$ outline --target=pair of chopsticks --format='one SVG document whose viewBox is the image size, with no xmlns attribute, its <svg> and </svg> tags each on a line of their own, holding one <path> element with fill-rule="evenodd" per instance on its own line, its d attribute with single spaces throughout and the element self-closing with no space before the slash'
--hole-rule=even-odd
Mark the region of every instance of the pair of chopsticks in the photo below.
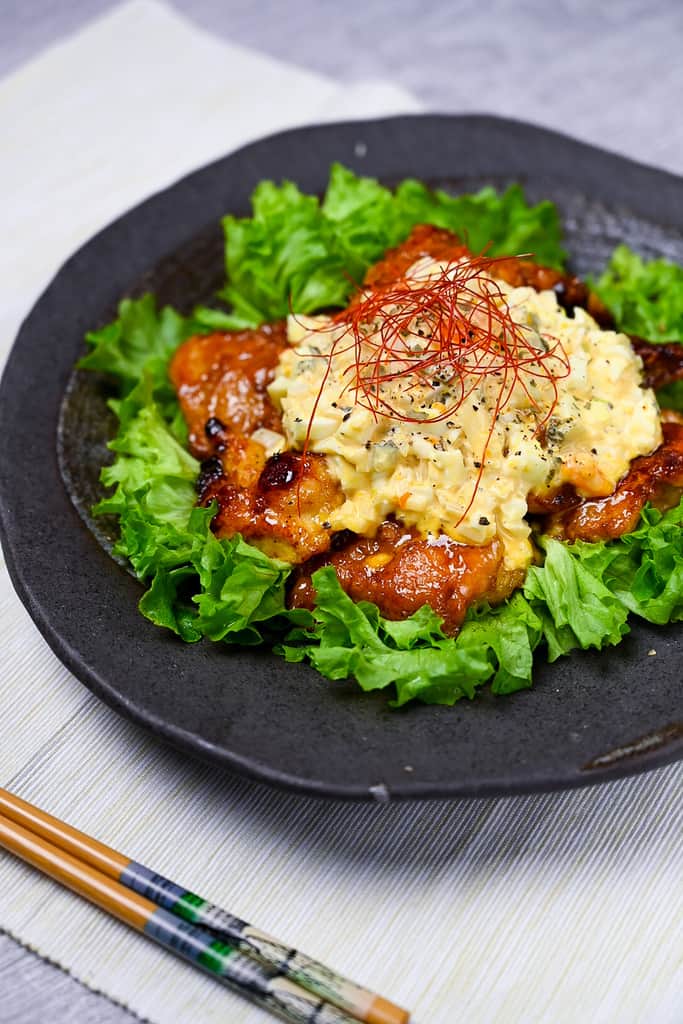
<svg viewBox="0 0 683 1024">
<path fill-rule="evenodd" d="M 330 969 L 196 895 L 5 790 L 0 787 L 0 845 L 127 924 L 210 973 L 247 998 L 294 1024 L 408 1024 L 409 1012 L 346 979 Z"/>
</svg>

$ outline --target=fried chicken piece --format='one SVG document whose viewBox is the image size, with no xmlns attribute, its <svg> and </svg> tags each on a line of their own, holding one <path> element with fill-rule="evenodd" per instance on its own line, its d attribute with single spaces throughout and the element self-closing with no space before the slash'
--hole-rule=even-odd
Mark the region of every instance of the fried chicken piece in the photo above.
<svg viewBox="0 0 683 1024">
<path fill-rule="evenodd" d="M 656 390 L 683 378 L 683 344 L 677 342 L 669 343 L 652 343 L 635 335 L 629 335 L 634 350 L 641 358 L 643 362 L 645 381 L 646 385 Z"/>
<path fill-rule="evenodd" d="M 327 551 L 332 543 L 328 515 L 344 501 L 337 481 L 328 472 L 325 456 L 288 452 L 267 457 L 262 445 L 243 436 L 226 430 L 220 431 L 214 424 L 213 433 L 216 455 L 203 463 L 198 485 L 201 503 L 206 506 L 214 499 L 219 507 L 211 526 L 218 537 L 231 537 L 237 532 L 271 556 L 298 563 Z"/>
<path fill-rule="evenodd" d="M 575 488 L 572 484 L 566 483 L 560 487 L 540 495 L 532 492 L 527 496 L 527 509 L 530 514 L 547 516 L 559 513 L 576 506 L 583 500 L 577 493 Z"/>
<path fill-rule="evenodd" d="M 662 423 L 671 423 L 683 425 L 683 414 L 677 410 L 663 408 L 660 417 Z"/>
<path fill-rule="evenodd" d="M 523 259 L 512 257 L 497 259 L 491 270 L 492 275 L 515 287 L 527 286 L 539 291 L 554 290 L 559 305 L 570 313 L 574 307 L 585 308 L 603 329 L 614 329 L 614 317 L 596 294 L 576 276 Z M 405 275 L 412 265 L 425 255 L 439 261 L 456 261 L 473 254 L 453 232 L 429 225 L 417 225 L 405 242 L 387 252 L 384 258 L 370 268 L 365 277 L 365 286 L 376 288 L 388 286 Z M 634 335 L 629 335 L 634 349 L 643 361 L 645 385 L 656 389 L 683 378 L 683 345 L 653 343 Z"/>
<path fill-rule="evenodd" d="M 633 531 L 638 525 L 642 508 L 648 501 L 663 511 L 676 505 L 680 499 L 683 482 L 683 424 L 664 420 L 663 426 L 664 442 L 653 454 L 634 459 L 629 470 L 612 494 L 604 498 L 579 501 L 573 507 L 549 516 L 543 531 L 564 540 L 605 541 Z"/>
<path fill-rule="evenodd" d="M 364 279 L 364 286 L 372 288 L 382 288 L 404 278 L 407 272 L 420 258 L 427 256 L 440 261 L 454 261 L 471 255 L 470 250 L 456 235 L 447 230 L 428 225 L 417 225 L 404 242 L 394 248 L 387 251 L 383 258 L 369 268 Z"/>
<path fill-rule="evenodd" d="M 595 293 L 591 292 L 587 285 L 576 276 L 541 265 L 529 260 L 515 258 L 498 261 L 492 269 L 493 276 L 501 279 L 513 287 L 530 287 L 537 291 L 552 290 L 555 294 L 559 305 L 569 313 L 576 307 L 585 308 L 599 325 L 605 327 L 610 326 L 613 322 L 611 314 Z"/>
<path fill-rule="evenodd" d="M 488 545 L 475 547 L 460 544 L 443 535 L 422 539 L 415 532 L 393 521 L 385 521 L 374 538 L 352 537 L 345 539 L 340 535 L 336 542 L 340 546 L 331 554 L 306 564 L 299 569 L 288 599 L 292 607 L 313 607 L 315 595 L 311 574 L 322 565 L 334 565 L 343 589 L 356 601 L 365 600 L 376 603 L 385 617 L 394 620 L 403 619 L 427 604 L 443 617 L 445 631 L 452 634 L 458 630 L 470 605 L 483 598 L 495 603 L 503 600 L 523 583 L 525 572 L 507 572 L 503 566 L 503 546 L 497 539 Z"/>
<path fill-rule="evenodd" d="M 365 287 L 378 288 L 390 285 L 405 276 L 410 267 L 421 258 L 427 256 L 439 261 L 455 261 L 472 255 L 470 249 L 451 231 L 429 225 L 419 225 L 414 228 L 406 241 L 387 252 L 383 259 L 369 268 L 364 281 Z M 587 309 L 598 323 L 611 323 L 611 314 L 601 302 L 580 279 L 573 275 L 540 265 L 532 261 L 513 257 L 496 259 L 490 273 L 513 287 L 529 286 L 538 291 L 553 290 L 560 305 L 568 311 L 577 305 Z"/>
<path fill-rule="evenodd" d="M 169 371 L 170 378 L 177 392 L 182 411 L 188 425 L 190 449 L 196 457 L 205 458 L 212 453 L 213 447 L 204 426 L 213 418 L 240 434 L 249 435 L 260 426 L 277 431 L 282 428 L 279 414 L 271 403 L 266 390 L 274 375 L 280 354 L 286 346 L 286 326 L 283 321 L 251 330 L 224 332 L 192 337 L 181 345 L 172 359 Z"/>
<path fill-rule="evenodd" d="M 286 329 L 284 321 L 250 330 L 192 337 L 177 350 L 169 369 L 189 430 L 189 445 L 194 455 L 203 460 L 198 485 L 200 502 L 206 506 L 214 499 L 219 507 L 212 526 L 218 537 L 229 537 L 238 532 L 272 556 L 298 562 L 330 549 L 330 529 L 322 525 L 343 499 L 321 456 L 290 453 L 268 459 L 265 447 L 250 437 L 259 427 L 281 432 L 281 420 L 267 393 L 281 352 L 286 347 Z"/>
</svg>

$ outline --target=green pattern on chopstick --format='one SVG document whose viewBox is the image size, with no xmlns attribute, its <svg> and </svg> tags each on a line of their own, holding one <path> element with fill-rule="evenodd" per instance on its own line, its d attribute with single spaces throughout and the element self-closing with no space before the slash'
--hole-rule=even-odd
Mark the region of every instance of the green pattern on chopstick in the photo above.
<svg viewBox="0 0 683 1024">
<path fill-rule="evenodd" d="M 0 787 L 0 813 L 0 838 L 1 845 L 62 882 L 103 909 L 236 988 L 266 1008 L 274 1010 L 292 1024 L 352 1024 L 351 1017 L 366 1024 L 408 1024 L 409 1014 L 397 1005 L 357 985 L 198 896 L 12 794 Z"/>
<path fill-rule="evenodd" d="M 206 900 L 132 860 L 121 873 L 120 882 L 170 911 L 176 917 L 200 926 L 219 941 L 203 953 L 210 963 L 218 962 L 223 949 L 235 949 L 251 957 L 256 957 L 265 967 L 287 978 L 316 996 L 354 1015 L 357 1019 L 370 1022 L 382 1020 L 384 1016 L 379 1004 L 384 1002 L 370 992 L 334 972 L 321 963 L 300 953 Z M 316 1017 L 316 1024 L 324 1022 L 322 1017 Z M 222 942 L 230 943 L 225 947 L 220 946 Z"/>
<path fill-rule="evenodd" d="M 291 1024 L 353 1024 L 353 1020 L 338 1008 L 296 985 L 277 970 L 241 953 L 235 947 L 217 939 L 209 932 L 160 907 L 149 918 L 144 928 L 145 933 L 167 948 L 196 964 L 238 990 L 242 994 L 248 993 L 251 999 L 263 1007 L 278 1013 Z"/>
</svg>

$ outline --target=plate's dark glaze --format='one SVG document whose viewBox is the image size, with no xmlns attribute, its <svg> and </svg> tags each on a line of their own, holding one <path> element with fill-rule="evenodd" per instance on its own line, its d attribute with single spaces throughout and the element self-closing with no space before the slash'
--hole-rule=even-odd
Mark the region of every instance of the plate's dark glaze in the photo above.
<svg viewBox="0 0 683 1024">
<path fill-rule="evenodd" d="M 415 706 L 391 712 L 383 695 L 361 695 L 353 684 L 329 684 L 308 667 L 289 665 L 264 651 L 233 651 L 208 643 L 188 647 L 144 620 L 137 611 L 140 585 L 105 552 L 113 535 L 107 523 L 97 524 L 98 540 L 82 521 L 98 489 L 97 470 L 107 450 L 106 385 L 95 376 L 72 372 L 85 331 L 109 320 L 120 297 L 153 288 L 162 300 L 187 308 L 211 294 L 221 277 L 219 218 L 225 211 L 246 212 L 249 194 L 260 179 L 290 177 L 307 191 L 322 191 L 333 159 L 391 183 L 410 175 L 455 189 L 520 180 L 531 197 L 556 199 L 563 213 L 574 265 L 581 274 L 599 269 L 616 243 L 623 240 L 647 255 L 665 255 L 683 262 L 683 180 L 540 129 L 490 117 L 429 116 L 306 128 L 265 139 L 208 166 L 140 205 L 94 238 L 67 262 L 24 322 L 0 386 L 0 522 L 6 559 L 17 590 L 49 644 L 81 680 L 110 705 L 182 748 L 267 782 L 322 795 L 352 797 L 488 795 L 574 786 L 610 779 L 677 759 L 683 752 L 680 628 L 638 625 L 620 646 L 608 652 L 578 654 L 550 666 L 538 665 L 535 689 L 501 700 L 484 693 L 473 703 L 452 708 Z M 55 445 L 62 410 L 59 444 L 63 483 Z"/>
</svg>

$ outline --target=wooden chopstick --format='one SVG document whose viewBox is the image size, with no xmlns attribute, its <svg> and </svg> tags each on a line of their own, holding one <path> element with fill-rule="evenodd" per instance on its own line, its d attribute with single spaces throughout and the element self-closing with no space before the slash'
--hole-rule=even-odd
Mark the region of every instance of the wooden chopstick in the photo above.
<svg viewBox="0 0 683 1024">
<path fill-rule="evenodd" d="M 0 844 L 129 924 L 208 970 L 264 1006 L 299 1024 L 341 1024 L 352 1020 L 375 1024 L 408 1024 L 409 1012 L 354 983 L 209 902 L 50 815 L 0 787 Z"/>
<path fill-rule="evenodd" d="M 276 971 L 239 952 L 233 947 L 216 939 L 209 933 L 185 921 L 61 849 L 0 813 L 0 845 L 101 908 L 222 981 L 256 1004 L 279 1015 L 292 1024 L 358 1024 L 358 1018 L 352 1018 L 332 1005 L 307 992 Z"/>
</svg>

